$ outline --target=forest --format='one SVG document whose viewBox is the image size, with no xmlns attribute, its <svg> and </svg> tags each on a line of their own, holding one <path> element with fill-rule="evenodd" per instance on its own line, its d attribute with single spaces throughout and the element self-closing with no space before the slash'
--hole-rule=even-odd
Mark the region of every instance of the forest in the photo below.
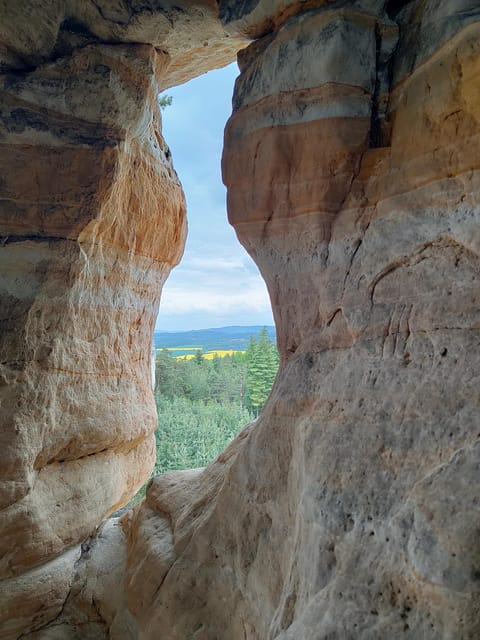
<svg viewBox="0 0 480 640">
<path fill-rule="evenodd" d="M 167 348 L 157 352 L 155 394 L 159 424 L 156 434 L 157 446 L 156 474 L 172 470 L 185 469 L 205 466 L 218 455 L 244 426 L 258 415 L 269 394 L 277 372 L 279 359 L 276 347 L 269 337 L 267 330 L 263 328 L 257 336 L 252 336 L 245 351 L 219 357 L 208 358 L 200 351 L 189 357 L 173 357 Z"/>
</svg>

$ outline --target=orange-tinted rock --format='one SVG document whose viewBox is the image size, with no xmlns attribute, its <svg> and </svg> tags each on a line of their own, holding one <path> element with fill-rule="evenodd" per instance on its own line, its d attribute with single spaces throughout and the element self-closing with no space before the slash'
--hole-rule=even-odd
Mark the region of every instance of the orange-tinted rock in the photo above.
<svg viewBox="0 0 480 640">
<path fill-rule="evenodd" d="M 290 2 L 221 0 L 220 15 L 232 34 L 266 35 L 241 54 L 233 115 L 227 126 L 223 164 L 230 218 L 240 239 L 259 265 L 271 294 L 281 355 L 280 373 L 262 414 L 206 469 L 166 474 L 151 482 L 144 502 L 77 548 L 104 516 L 123 502 L 148 472 L 154 422 L 149 385 L 148 351 L 160 284 L 180 255 L 184 230 L 182 193 L 155 125 L 155 76 L 168 82 L 165 56 L 144 45 L 88 45 L 57 62 L 4 80 L 4 144 L 13 160 L 4 163 L 1 269 L 1 405 L 5 418 L 1 437 L 3 582 L 0 587 L 0 638 L 48 640 L 67 638 L 243 640 L 477 639 L 480 635 L 478 471 L 479 219 L 479 8 L 469 0 L 397 2 Z M 210 63 L 210 45 L 202 57 L 196 40 L 181 44 L 191 16 L 211 15 L 210 3 L 190 5 L 193 13 L 146 11 L 143 3 L 134 17 L 125 3 L 98 3 L 101 18 L 93 20 L 91 3 L 69 9 L 98 38 L 122 41 L 130 34 L 160 33 L 158 42 L 170 43 L 175 72 L 190 74 L 190 52 Z M 12 39 L 12 19 L 0 28 L 9 33 L 3 59 L 11 67 L 51 58 L 53 33 L 63 51 L 92 36 L 56 20 L 52 2 L 41 13 L 42 37 Z M 84 100 L 90 86 L 98 100 Z"/>
<path fill-rule="evenodd" d="M 243 53 L 234 101 L 235 111 L 227 126 L 223 167 L 228 190 L 229 215 L 240 239 L 257 262 L 269 286 L 283 363 L 271 397 L 256 423 L 231 445 L 229 452 L 202 472 L 166 475 L 153 481 L 132 528 L 161 565 L 157 589 L 148 580 L 143 605 L 135 600 L 135 610 L 145 636 L 153 639 L 158 628 L 167 628 L 170 640 L 180 640 L 196 633 L 203 637 L 296 640 L 306 638 L 398 638 L 477 637 L 479 630 L 477 512 L 473 508 L 479 460 L 477 423 L 479 408 L 476 386 L 478 327 L 478 166 L 473 140 L 479 135 L 475 88 L 478 24 L 465 26 L 391 90 L 388 111 L 371 71 L 386 77 L 378 59 L 378 33 L 393 34 L 389 21 L 352 11 L 328 11 L 291 17 L 275 36 L 268 36 Z M 139 593 L 138 582 L 129 584 L 129 600 Z M 129 572 L 134 571 L 138 551 L 129 557 Z M 155 510 L 161 533 L 152 534 Z M 460 66 L 469 80 L 464 84 L 456 71 Z"/>
<path fill-rule="evenodd" d="M 75 571 L 74 567 L 81 555 L 81 550 L 79 546 L 69 550 L 52 560 L 27 572 L 21 576 L 0 581 L 0 638 L 7 640 L 19 638 L 27 630 L 47 624 L 61 613 L 73 583 Z"/>
<path fill-rule="evenodd" d="M 72 56 L 18 77 L 6 76 L 3 81 L 3 150 L 0 278 L 3 297 L 0 344 L 2 420 L 0 464 L 2 510 L 0 514 L 0 570 L 3 577 L 21 573 L 53 557 L 87 537 L 105 516 L 127 502 L 148 476 L 154 463 L 156 417 L 150 382 L 150 346 L 161 286 L 169 271 L 181 256 L 185 235 L 184 198 L 159 130 L 158 89 L 156 78 L 168 64 L 168 58 L 147 46 L 88 46 Z"/>
<path fill-rule="evenodd" d="M 258 263 L 270 290 L 284 364 L 272 396 L 249 443 L 252 450 L 271 451 L 248 497 L 276 484 L 275 515 L 266 542 L 284 561 L 276 571 L 248 571 L 258 590 L 274 602 L 269 622 L 251 637 L 293 638 L 475 637 L 479 634 L 480 602 L 477 581 L 478 543 L 474 541 L 479 522 L 472 485 L 480 459 L 476 424 L 480 407 L 474 388 L 478 366 L 479 240 L 477 231 L 479 178 L 477 145 L 480 101 L 476 88 L 480 27 L 478 10 L 475 23 L 457 26 L 456 6 L 450 2 L 450 22 L 459 28 L 448 38 L 440 37 L 433 53 L 427 32 L 420 34 L 417 67 L 391 89 L 388 116 L 392 131 L 386 147 L 376 148 L 367 123 L 361 143 L 361 114 L 348 113 L 348 92 L 341 78 L 345 71 L 330 62 L 322 79 L 325 94 L 315 122 L 304 123 L 298 104 L 299 87 L 291 85 L 292 98 L 282 92 L 276 116 L 273 97 L 269 123 L 262 107 L 248 100 L 252 90 L 251 74 L 259 86 L 277 81 L 275 37 L 247 61 L 237 82 L 238 108 L 227 126 L 224 162 L 230 216 L 239 237 Z M 362 44 L 345 38 L 335 43 L 356 61 L 362 60 Z M 332 11 L 330 35 L 346 17 Z M 328 107 L 338 90 L 337 103 L 343 100 L 343 115 Z M 322 60 L 304 47 L 304 56 L 322 66 Z M 248 171 L 245 157 L 254 158 L 255 169 Z M 262 112 L 257 128 L 249 114 Z M 301 174 L 313 176 L 300 189 Z M 292 20 L 281 31 L 298 30 Z M 311 138 L 301 134 L 302 127 L 310 128 Z M 237 520 L 243 508 L 236 504 Z"/>
<path fill-rule="evenodd" d="M 168 52 L 172 63 L 162 76 L 162 89 L 183 83 L 214 68 L 222 67 L 232 62 L 238 50 L 248 43 L 241 34 L 227 34 L 219 19 L 217 2 L 213 0 L 178 0 L 174 3 L 153 3 L 148 0 L 98 0 L 94 2 L 77 0 L 66 3 L 59 0 L 33 1 L 20 0 L 9 4 L 2 11 L 2 20 L 0 26 L 0 71 L 27 70 L 57 59 L 87 46 L 107 43 L 133 45 L 140 43 L 149 44 L 159 52 Z"/>
</svg>

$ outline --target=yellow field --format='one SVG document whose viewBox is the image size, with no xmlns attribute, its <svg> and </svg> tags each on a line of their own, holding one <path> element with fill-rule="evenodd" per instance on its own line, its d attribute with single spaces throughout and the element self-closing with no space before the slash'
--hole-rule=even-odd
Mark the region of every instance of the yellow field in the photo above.
<svg viewBox="0 0 480 640">
<path fill-rule="evenodd" d="M 216 351 L 210 351 L 202 354 L 203 358 L 209 360 L 213 359 L 217 357 L 221 358 L 226 356 L 230 356 L 236 353 L 244 353 L 244 351 L 228 350 L 220 350 Z M 195 358 L 195 354 L 188 354 L 183 356 L 176 356 L 176 359 L 183 359 L 187 360 Z"/>
</svg>

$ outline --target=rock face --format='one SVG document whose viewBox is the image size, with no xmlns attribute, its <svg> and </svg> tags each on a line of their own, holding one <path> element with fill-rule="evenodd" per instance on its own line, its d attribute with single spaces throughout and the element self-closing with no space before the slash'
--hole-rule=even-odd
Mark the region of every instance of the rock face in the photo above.
<svg viewBox="0 0 480 640">
<path fill-rule="evenodd" d="M 33 7 L 32 28 L 12 10 L 1 28 L 3 66 L 0 279 L 1 529 L 0 638 L 150 640 L 363 640 L 388 639 L 474 640 L 480 636 L 479 370 L 480 8 L 471 0 L 300 2 L 256 0 L 242 3 L 220 2 L 220 21 L 209 3 L 186 3 L 182 9 L 143 3 L 94 3 L 103 20 L 93 19 L 93 3 L 44 3 Z M 158 127 L 157 89 L 194 73 L 189 61 L 200 55 L 206 67 L 223 62 L 244 35 L 257 39 L 240 54 L 233 113 L 226 130 L 223 166 L 230 220 L 267 281 L 276 321 L 282 367 L 263 413 L 206 469 L 166 474 L 151 481 L 145 501 L 122 518 L 97 527 L 150 473 L 155 422 L 149 387 L 149 345 L 161 284 L 182 252 L 185 228 L 183 196 Z M 216 35 L 200 54 L 202 20 Z M 169 19 L 168 37 L 158 35 L 163 19 Z"/>
<path fill-rule="evenodd" d="M 87 538 L 107 515 L 126 502 L 148 477 L 154 462 L 156 418 L 150 383 L 150 346 L 162 282 L 182 254 L 186 228 L 183 193 L 170 162 L 169 152 L 159 133 L 158 82 L 169 60 L 147 45 L 115 46 L 97 45 L 84 47 L 71 56 L 22 75 L 7 74 L 2 78 L 2 207 L 0 223 L 0 286 L 2 293 L 0 345 L 0 397 L 2 416 L 0 459 L 1 512 L 0 517 L 0 571 L 3 579 L 21 575 L 25 586 L 29 571 L 36 582 L 40 565 Z M 0 619 L 9 619 L 18 609 L 9 581 L 0 597 Z M 36 592 L 32 612 L 44 596 Z"/>
<path fill-rule="evenodd" d="M 250 501 L 272 520 L 260 537 L 258 526 L 247 548 L 260 538 L 263 547 L 245 573 L 256 586 L 256 602 L 261 592 L 269 595 L 252 638 L 477 638 L 480 632 L 478 469 L 479 465 L 478 396 L 475 379 L 478 368 L 480 236 L 478 232 L 478 150 L 480 115 L 479 73 L 480 11 L 457 4 L 416 3 L 393 15 L 368 16 L 359 2 L 341 10 L 320 9 L 290 18 L 272 39 L 269 35 L 242 54 L 234 102 L 235 111 L 227 127 L 224 161 L 230 220 L 268 282 L 284 364 L 271 401 L 250 438 L 247 455 L 238 463 L 247 479 L 262 468 L 238 513 L 251 514 Z M 401 25 L 398 46 L 392 16 Z M 275 558 L 270 557 L 265 568 L 265 546 Z"/>
<path fill-rule="evenodd" d="M 213 68 L 222 66 L 231 62 L 240 46 L 245 46 L 243 35 L 228 34 L 218 19 L 218 8 L 215 0 L 176 0 L 174 4 L 168 0 L 21 0 L 2 0 L 2 22 L 0 26 L 0 70 L 22 71 L 71 54 L 77 50 L 93 44 L 149 44 L 160 53 L 168 53 L 171 63 L 163 71 L 161 85 L 162 89 L 181 83 Z"/>
</svg>

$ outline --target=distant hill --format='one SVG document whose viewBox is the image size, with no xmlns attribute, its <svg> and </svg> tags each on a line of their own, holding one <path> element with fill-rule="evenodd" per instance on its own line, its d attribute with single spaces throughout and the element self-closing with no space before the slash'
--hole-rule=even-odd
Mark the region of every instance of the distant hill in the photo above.
<svg viewBox="0 0 480 640">
<path fill-rule="evenodd" d="M 258 336 L 263 326 L 234 326 L 177 332 L 163 332 L 155 331 L 154 336 L 155 348 L 162 348 L 189 347 L 195 349 L 200 349 L 205 352 L 215 350 L 228 350 L 232 349 L 241 351 L 247 348 L 250 336 Z M 271 340 L 275 341 L 275 327 L 271 326 L 267 326 L 267 331 Z"/>
</svg>

